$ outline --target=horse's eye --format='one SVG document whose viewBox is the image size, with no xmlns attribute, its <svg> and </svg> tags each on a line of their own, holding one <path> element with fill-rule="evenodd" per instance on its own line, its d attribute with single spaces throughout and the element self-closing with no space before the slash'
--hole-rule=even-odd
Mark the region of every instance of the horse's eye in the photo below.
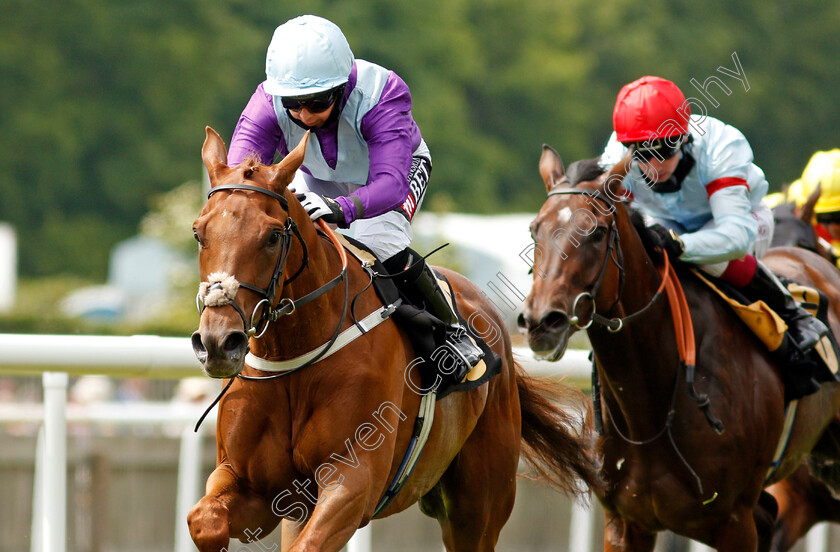
<svg viewBox="0 0 840 552">
<path fill-rule="evenodd" d="M 201 239 L 199 236 L 197 231 L 195 230 L 193 230 L 193 234 L 194 238 L 198 243 L 200 246 L 202 243 Z"/>
<path fill-rule="evenodd" d="M 282 236 L 282 232 L 278 229 L 274 229 L 270 234 L 267 241 L 267 245 L 271 247 L 276 246 L 279 242 Z"/>
<path fill-rule="evenodd" d="M 597 226 L 590 236 L 591 241 L 601 241 L 606 235 L 608 230 L 606 226 Z"/>
</svg>

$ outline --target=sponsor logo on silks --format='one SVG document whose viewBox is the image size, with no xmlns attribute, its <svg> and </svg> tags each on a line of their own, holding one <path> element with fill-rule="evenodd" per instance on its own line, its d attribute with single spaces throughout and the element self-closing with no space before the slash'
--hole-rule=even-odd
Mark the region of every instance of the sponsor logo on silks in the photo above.
<svg viewBox="0 0 840 552">
<path fill-rule="evenodd" d="M 409 193 L 401 208 L 408 220 L 411 221 L 424 194 L 429 180 L 429 171 L 427 166 L 427 162 L 424 158 L 415 157 L 412 162 L 412 167 L 410 172 L 409 187 Z"/>
<path fill-rule="evenodd" d="M 416 212 L 417 204 L 412 195 L 409 195 L 406 200 L 401 207 L 404 212 L 410 221 L 412 220 L 415 212 Z"/>
</svg>

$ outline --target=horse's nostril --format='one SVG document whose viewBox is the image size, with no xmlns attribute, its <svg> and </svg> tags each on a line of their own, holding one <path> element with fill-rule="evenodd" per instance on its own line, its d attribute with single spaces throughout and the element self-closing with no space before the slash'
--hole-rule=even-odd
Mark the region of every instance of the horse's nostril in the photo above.
<svg viewBox="0 0 840 552">
<path fill-rule="evenodd" d="M 559 329 L 564 329 L 569 323 L 569 318 L 565 313 L 558 311 L 552 311 L 545 316 L 541 325 L 546 328 Z"/>
<path fill-rule="evenodd" d="M 239 359 L 248 349 L 248 336 L 243 332 L 233 332 L 224 340 L 224 350 L 227 356 L 232 359 Z"/>
<path fill-rule="evenodd" d="M 530 320 L 526 317 L 524 313 L 520 313 L 517 318 L 517 327 L 521 330 L 527 330 Z"/>
<path fill-rule="evenodd" d="M 203 343 L 200 332 L 196 331 L 191 335 L 191 341 L 192 347 L 196 356 L 200 362 L 204 363 L 207 358 L 207 352 L 206 348 Z"/>
</svg>

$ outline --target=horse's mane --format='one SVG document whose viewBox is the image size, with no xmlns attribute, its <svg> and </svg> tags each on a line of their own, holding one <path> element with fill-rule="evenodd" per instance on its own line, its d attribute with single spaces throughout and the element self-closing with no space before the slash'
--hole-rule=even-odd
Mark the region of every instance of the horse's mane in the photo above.
<svg viewBox="0 0 840 552">
<path fill-rule="evenodd" d="M 628 206 L 627 208 L 630 219 L 642 242 L 644 249 L 650 258 L 657 262 L 661 259 L 662 252 L 656 248 L 650 231 L 645 223 L 643 215 L 639 211 Z"/>
<path fill-rule="evenodd" d="M 584 159 L 571 163 L 567 171 L 567 174 L 572 188 L 582 182 L 595 180 L 605 172 L 605 169 L 600 166 L 600 158 L 592 158 L 590 159 Z M 661 251 L 657 250 L 653 239 L 650 232 L 645 223 L 643 216 L 640 212 L 625 204 L 627 210 L 632 224 L 639 235 L 645 250 L 650 257 L 655 260 L 660 259 Z"/>
<path fill-rule="evenodd" d="M 601 175 L 606 171 L 600 165 L 600 158 L 593 158 L 591 159 L 584 159 L 576 161 L 570 164 L 566 173 L 572 188 L 581 182 L 596 180 Z"/>
</svg>

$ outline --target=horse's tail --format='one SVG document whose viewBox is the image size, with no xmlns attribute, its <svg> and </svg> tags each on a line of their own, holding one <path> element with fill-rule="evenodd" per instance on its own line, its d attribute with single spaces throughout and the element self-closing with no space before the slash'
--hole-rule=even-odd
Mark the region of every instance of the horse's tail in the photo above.
<svg viewBox="0 0 840 552">
<path fill-rule="evenodd" d="M 559 381 L 546 378 L 529 376 L 520 365 L 515 362 L 516 376 L 522 419 L 522 456 L 535 472 L 538 479 L 546 481 L 557 489 L 570 494 L 579 494 L 585 490 L 580 487 L 579 480 L 594 490 L 599 486 L 598 468 L 594 458 L 594 440 L 584 396 L 582 392 Z"/>
</svg>

